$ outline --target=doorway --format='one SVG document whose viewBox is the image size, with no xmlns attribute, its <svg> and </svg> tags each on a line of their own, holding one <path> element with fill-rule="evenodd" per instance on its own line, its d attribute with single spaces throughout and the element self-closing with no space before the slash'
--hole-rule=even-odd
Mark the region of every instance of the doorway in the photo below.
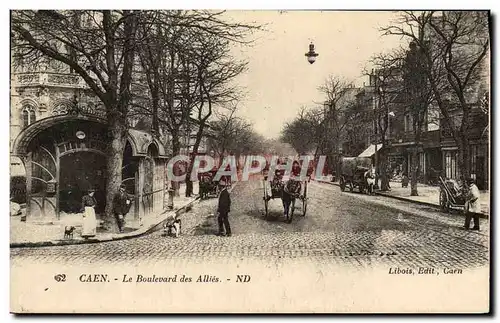
<svg viewBox="0 0 500 323">
<path fill-rule="evenodd" d="M 485 157 L 483 156 L 476 156 L 475 163 L 476 184 L 480 190 L 485 190 L 486 188 L 486 181 L 485 162 Z"/>
<path fill-rule="evenodd" d="M 60 185 L 59 189 L 60 199 L 60 210 L 67 213 L 79 213 L 81 208 L 81 200 L 88 190 L 92 188 L 96 190 L 94 195 L 97 201 L 96 213 L 102 213 L 105 207 L 106 170 L 106 157 L 96 152 L 81 151 L 64 155 L 60 157 Z"/>
</svg>

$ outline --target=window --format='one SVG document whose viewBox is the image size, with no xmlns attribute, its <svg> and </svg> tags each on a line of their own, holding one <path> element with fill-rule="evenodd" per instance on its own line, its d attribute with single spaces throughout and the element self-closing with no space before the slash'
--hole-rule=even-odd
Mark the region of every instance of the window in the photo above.
<svg viewBox="0 0 500 323">
<path fill-rule="evenodd" d="M 410 114 L 406 114 L 404 117 L 404 131 L 407 132 L 411 131 L 413 130 L 412 119 Z"/>
<path fill-rule="evenodd" d="M 426 157 L 425 152 L 421 152 L 423 153 L 419 153 L 419 168 L 420 176 L 424 175 L 426 172 Z"/>
<path fill-rule="evenodd" d="M 440 128 L 440 112 L 438 107 L 430 104 L 427 110 L 427 119 L 426 117 L 427 125 L 427 131 L 432 131 L 439 130 Z"/>
<path fill-rule="evenodd" d="M 457 156 L 456 151 L 446 151 L 444 157 L 445 155 L 445 175 L 447 178 L 451 178 L 455 179 L 458 177 L 457 162 Z"/>
<path fill-rule="evenodd" d="M 473 177 L 478 176 L 477 171 L 481 172 L 482 168 L 481 161 L 485 162 L 484 161 L 484 153 L 481 148 L 481 145 L 474 144 L 469 147 L 470 151 L 470 158 L 471 176 Z"/>
<path fill-rule="evenodd" d="M 22 111 L 23 125 L 25 128 L 36 121 L 36 117 L 34 108 L 31 106 L 27 105 L 26 107 L 25 105 Z"/>
</svg>

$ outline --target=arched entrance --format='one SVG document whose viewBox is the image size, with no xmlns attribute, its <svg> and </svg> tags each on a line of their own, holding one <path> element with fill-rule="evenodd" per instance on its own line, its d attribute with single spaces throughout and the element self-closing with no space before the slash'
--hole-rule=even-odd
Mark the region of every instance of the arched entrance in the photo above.
<svg viewBox="0 0 500 323">
<path fill-rule="evenodd" d="M 26 145 L 25 165 L 26 169 L 27 209 L 30 216 L 59 216 L 60 212 L 69 213 L 79 213 L 81 209 L 81 198 L 89 188 L 96 189 L 96 198 L 103 199 L 106 182 L 106 136 L 107 130 L 105 124 L 86 120 L 69 120 L 50 126 L 36 133 Z M 99 212 L 104 208 L 98 207 Z"/>
<path fill-rule="evenodd" d="M 15 141 L 13 147 L 13 155 L 22 158 L 26 171 L 26 207 L 28 216 L 38 216 L 59 217 L 61 213 L 80 213 L 82 196 L 90 187 L 96 190 L 95 196 L 98 202 L 97 213 L 102 213 L 105 208 L 107 175 L 107 127 L 104 119 L 81 116 L 57 116 L 39 120 L 22 131 Z M 143 201 L 142 196 L 151 194 L 162 195 L 164 190 L 163 183 L 165 162 L 165 147 L 149 134 L 141 131 L 130 129 L 123 155 L 122 179 L 126 187 L 127 193 L 134 196 L 134 204 L 131 212 L 137 217 L 158 211 L 160 198 L 155 196 L 153 206 Z M 154 176 L 150 175 L 154 167 Z"/>
</svg>

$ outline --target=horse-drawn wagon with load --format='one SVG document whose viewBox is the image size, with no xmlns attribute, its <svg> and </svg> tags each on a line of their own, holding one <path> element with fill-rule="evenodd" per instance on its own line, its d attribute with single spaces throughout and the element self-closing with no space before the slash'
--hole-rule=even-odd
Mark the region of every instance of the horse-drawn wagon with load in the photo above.
<svg viewBox="0 0 500 323">
<path fill-rule="evenodd" d="M 366 189 L 369 193 L 373 192 L 374 179 L 375 175 L 372 166 L 372 162 L 370 157 L 343 157 L 340 161 L 340 185 L 341 191 L 345 191 L 347 186 L 352 193 L 357 186 L 361 194 L 364 193 Z"/>
</svg>

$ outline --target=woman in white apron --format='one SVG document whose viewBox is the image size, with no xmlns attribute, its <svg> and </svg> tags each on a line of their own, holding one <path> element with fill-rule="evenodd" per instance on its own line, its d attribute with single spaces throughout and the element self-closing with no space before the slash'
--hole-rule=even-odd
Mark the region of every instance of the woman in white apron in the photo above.
<svg viewBox="0 0 500 323">
<path fill-rule="evenodd" d="M 96 200 L 94 196 L 94 189 L 89 190 L 87 195 L 82 198 L 82 206 L 84 210 L 83 218 L 82 237 L 87 238 L 96 236 L 97 219 L 95 213 Z"/>
</svg>

